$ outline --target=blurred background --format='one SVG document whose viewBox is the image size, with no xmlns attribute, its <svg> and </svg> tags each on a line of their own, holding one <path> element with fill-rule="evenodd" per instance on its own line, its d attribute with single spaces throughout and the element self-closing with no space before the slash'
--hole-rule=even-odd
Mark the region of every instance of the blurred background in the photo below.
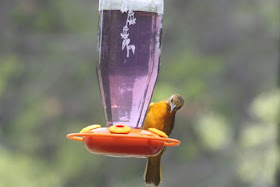
<svg viewBox="0 0 280 187">
<path fill-rule="evenodd" d="M 172 93 L 180 93 L 185 99 L 185 106 L 178 112 L 175 127 L 170 137 L 182 140 L 180 147 L 170 148 L 165 152 L 162 160 L 163 180 L 162 187 L 178 186 L 195 187 L 269 187 L 276 186 L 280 143 L 277 139 L 280 102 L 277 86 L 277 73 L 279 58 L 279 2 L 275 0 L 211 0 L 166 0 L 162 41 L 163 47 L 160 73 L 153 97 L 153 102 L 168 98 Z M 93 123 L 106 124 L 101 101 L 95 69 L 97 58 L 98 0 L 0 0 L 0 180 L 0 186 L 47 187 L 144 187 L 143 175 L 146 159 L 132 159 L 112 158 L 90 154 L 80 142 L 71 141 L 65 138 L 67 133 L 77 132 L 84 127 Z"/>
</svg>

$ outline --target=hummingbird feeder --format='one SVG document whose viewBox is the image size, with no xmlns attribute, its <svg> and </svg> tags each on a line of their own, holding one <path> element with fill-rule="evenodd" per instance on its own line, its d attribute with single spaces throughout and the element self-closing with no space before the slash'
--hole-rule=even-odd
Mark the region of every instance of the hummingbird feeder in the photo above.
<svg viewBox="0 0 280 187">
<path fill-rule="evenodd" d="M 165 133 L 157 129 L 141 130 L 158 75 L 160 63 L 162 26 L 163 7 L 164 5 L 163 0 L 99 0 L 99 32 L 98 53 L 99 59 L 96 67 L 103 106 L 107 123 L 107 127 L 102 128 L 99 124 L 86 127 L 79 133 L 68 134 L 66 138 L 79 141 L 83 141 L 85 146 L 90 152 L 109 156 L 130 157 L 148 157 L 157 155 L 165 146 L 176 146 L 180 144 L 179 140 L 168 138 Z"/>
</svg>

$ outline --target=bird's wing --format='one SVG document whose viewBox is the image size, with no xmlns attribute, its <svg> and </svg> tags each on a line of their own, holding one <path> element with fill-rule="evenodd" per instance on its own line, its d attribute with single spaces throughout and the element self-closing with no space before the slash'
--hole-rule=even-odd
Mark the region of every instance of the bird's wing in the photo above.
<svg viewBox="0 0 280 187">
<path fill-rule="evenodd" d="M 173 123 L 172 121 L 170 131 L 169 135 L 170 135 L 174 127 L 175 121 L 175 116 L 173 119 Z"/>
</svg>

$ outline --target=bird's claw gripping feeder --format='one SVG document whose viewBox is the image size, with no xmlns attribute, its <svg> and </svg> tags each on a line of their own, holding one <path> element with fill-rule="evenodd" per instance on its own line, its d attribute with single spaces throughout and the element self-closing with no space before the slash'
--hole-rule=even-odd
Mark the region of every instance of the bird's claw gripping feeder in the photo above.
<svg viewBox="0 0 280 187">
<path fill-rule="evenodd" d="M 83 141 L 86 148 L 93 153 L 111 156 L 130 157 L 148 157 L 157 155 L 165 146 L 176 146 L 180 144 L 180 141 L 168 138 L 165 133 L 157 129 L 141 130 L 157 78 L 160 64 L 162 23 L 163 7 L 163 0 L 99 0 L 99 41 L 98 45 L 99 61 L 97 65 L 97 71 L 101 96 L 107 123 L 107 128 L 96 125 L 86 127 L 79 133 L 68 134 L 66 138 L 79 141 Z"/>
</svg>

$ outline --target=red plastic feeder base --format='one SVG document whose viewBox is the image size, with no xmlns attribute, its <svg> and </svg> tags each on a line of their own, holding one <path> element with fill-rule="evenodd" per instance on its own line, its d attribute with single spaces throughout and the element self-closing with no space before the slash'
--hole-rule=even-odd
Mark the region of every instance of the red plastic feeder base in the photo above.
<svg viewBox="0 0 280 187">
<path fill-rule="evenodd" d="M 158 154 L 165 146 L 176 146 L 180 144 L 179 140 L 167 138 L 162 137 L 150 131 L 146 130 L 136 129 L 132 129 L 127 133 L 113 133 L 107 128 L 98 128 L 82 133 L 76 133 L 68 134 L 66 138 L 79 141 L 83 141 L 86 148 L 92 153 L 105 155 L 109 156 L 124 157 L 134 157 L 141 158 L 154 156 Z"/>
</svg>

